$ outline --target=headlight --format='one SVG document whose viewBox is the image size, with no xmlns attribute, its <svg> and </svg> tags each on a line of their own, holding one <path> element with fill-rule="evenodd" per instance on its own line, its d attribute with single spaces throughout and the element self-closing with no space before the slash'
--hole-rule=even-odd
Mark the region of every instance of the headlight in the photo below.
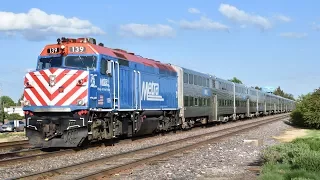
<svg viewBox="0 0 320 180">
<path fill-rule="evenodd" d="M 54 75 L 50 75 L 50 80 L 53 81 L 55 80 L 55 76 Z"/>
<path fill-rule="evenodd" d="M 28 100 L 24 101 L 24 106 L 30 106 L 30 102 L 31 101 Z"/>
<path fill-rule="evenodd" d="M 84 106 L 85 105 L 85 101 L 83 99 L 79 99 L 78 101 L 77 99 L 77 105 L 80 106 Z"/>
</svg>

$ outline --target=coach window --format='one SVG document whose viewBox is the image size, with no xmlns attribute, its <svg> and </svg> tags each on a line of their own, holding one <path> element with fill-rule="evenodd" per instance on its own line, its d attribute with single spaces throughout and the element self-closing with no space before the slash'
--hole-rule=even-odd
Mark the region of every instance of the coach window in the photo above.
<svg viewBox="0 0 320 180">
<path fill-rule="evenodd" d="M 189 106 L 189 97 L 188 96 L 184 96 L 184 105 L 185 107 Z"/>
<path fill-rule="evenodd" d="M 199 85 L 199 83 L 198 76 L 196 75 L 194 75 L 194 85 Z"/>
<path fill-rule="evenodd" d="M 189 74 L 189 84 L 193 84 L 194 83 L 193 79 L 193 75 L 191 74 Z"/>
<path fill-rule="evenodd" d="M 189 80 L 188 76 L 187 72 L 186 74 L 185 72 L 183 76 L 184 82 L 184 83 L 188 83 L 188 78 Z"/>
<path fill-rule="evenodd" d="M 194 98 L 193 97 L 189 97 L 189 106 L 194 106 Z"/>
<path fill-rule="evenodd" d="M 212 88 L 215 88 L 215 80 L 212 80 Z"/>
<path fill-rule="evenodd" d="M 206 99 L 207 103 L 206 101 L 207 106 L 210 106 L 211 104 L 211 99 L 209 98 Z"/>
<path fill-rule="evenodd" d="M 200 97 L 199 100 L 199 106 L 203 106 L 203 98 Z"/>
<path fill-rule="evenodd" d="M 207 101 L 207 98 L 202 98 L 203 104 L 203 106 L 207 106 L 207 103 L 206 105 Z"/>
<path fill-rule="evenodd" d="M 199 99 L 198 98 L 194 98 L 194 105 L 197 106 L 199 105 L 198 102 Z"/>
</svg>

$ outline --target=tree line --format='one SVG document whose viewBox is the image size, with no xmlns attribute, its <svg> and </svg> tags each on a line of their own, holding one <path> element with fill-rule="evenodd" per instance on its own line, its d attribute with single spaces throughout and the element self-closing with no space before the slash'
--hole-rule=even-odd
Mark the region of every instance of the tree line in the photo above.
<svg viewBox="0 0 320 180">
<path fill-rule="evenodd" d="M 5 119 L 10 120 L 20 120 L 24 119 L 24 117 L 19 115 L 20 114 L 16 113 L 9 114 L 5 112 L 4 113 L 4 108 L 8 108 L 14 106 L 20 106 L 21 104 L 21 102 L 20 102 L 23 98 L 23 95 L 18 101 L 18 102 L 14 102 L 14 100 L 8 96 L 1 96 L 0 99 L 1 104 L 0 105 L 1 106 L 0 113 L 0 122 L 4 122 Z"/>
<path fill-rule="evenodd" d="M 292 94 L 286 93 L 279 87 L 281 86 L 279 86 L 274 90 L 273 94 L 286 98 L 293 100 L 295 100 Z M 234 78 L 227 80 L 229 81 L 240 84 L 243 84 L 241 80 L 235 77 L 232 77 Z M 251 87 L 256 89 L 258 90 L 262 90 L 262 88 L 257 86 L 253 87 Z"/>
</svg>

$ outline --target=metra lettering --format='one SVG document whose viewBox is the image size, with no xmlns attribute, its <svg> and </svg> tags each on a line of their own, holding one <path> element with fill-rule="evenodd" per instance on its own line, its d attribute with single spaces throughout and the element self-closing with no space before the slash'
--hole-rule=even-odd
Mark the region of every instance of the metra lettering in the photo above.
<svg viewBox="0 0 320 180">
<path fill-rule="evenodd" d="M 142 100 L 149 101 L 164 101 L 163 97 L 160 95 L 159 94 L 159 83 L 151 82 L 147 82 L 143 81 L 142 84 Z"/>
<path fill-rule="evenodd" d="M 110 79 L 100 79 L 100 85 L 103 86 L 110 87 L 109 80 Z"/>
</svg>

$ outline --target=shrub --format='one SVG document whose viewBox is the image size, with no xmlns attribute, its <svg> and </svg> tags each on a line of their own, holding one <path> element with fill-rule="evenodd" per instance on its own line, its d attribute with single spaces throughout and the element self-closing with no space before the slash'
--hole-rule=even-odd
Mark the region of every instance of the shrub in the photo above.
<svg viewBox="0 0 320 180">
<path fill-rule="evenodd" d="M 309 137 L 307 138 L 300 138 L 288 143 L 281 144 L 270 147 L 266 149 L 263 153 L 263 158 L 265 161 L 260 179 L 267 180 L 276 180 L 280 179 L 287 180 L 295 179 L 296 180 L 307 180 L 320 179 L 320 137 Z"/>
<path fill-rule="evenodd" d="M 311 172 L 304 169 L 294 169 L 289 171 L 284 175 L 285 179 L 290 180 L 294 180 L 292 179 L 299 180 L 318 180 L 319 178 L 319 174 L 315 172 Z"/>
<path fill-rule="evenodd" d="M 270 147 L 266 149 L 263 153 L 263 157 L 264 161 L 271 163 L 286 163 L 291 164 L 292 162 L 292 158 L 299 156 L 304 152 L 309 150 L 309 146 L 307 144 L 301 143 L 284 143 L 286 144 L 281 144 Z"/>
<path fill-rule="evenodd" d="M 292 141 L 293 144 L 304 144 L 308 145 L 309 149 L 315 151 L 320 151 L 320 138 L 316 137 L 309 137 L 307 138 L 298 138 Z"/>
<path fill-rule="evenodd" d="M 296 104 L 296 108 L 291 114 L 291 122 L 297 126 L 315 128 L 320 129 L 320 89 L 316 89 L 313 93 L 310 93 L 306 95 L 300 96 Z"/>
<path fill-rule="evenodd" d="M 320 172 L 320 152 L 318 151 L 305 151 L 299 156 L 294 157 L 292 161 L 292 168 L 297 169 L 304 169 L 308 171 L 319 172 Z"/>
</svg>

